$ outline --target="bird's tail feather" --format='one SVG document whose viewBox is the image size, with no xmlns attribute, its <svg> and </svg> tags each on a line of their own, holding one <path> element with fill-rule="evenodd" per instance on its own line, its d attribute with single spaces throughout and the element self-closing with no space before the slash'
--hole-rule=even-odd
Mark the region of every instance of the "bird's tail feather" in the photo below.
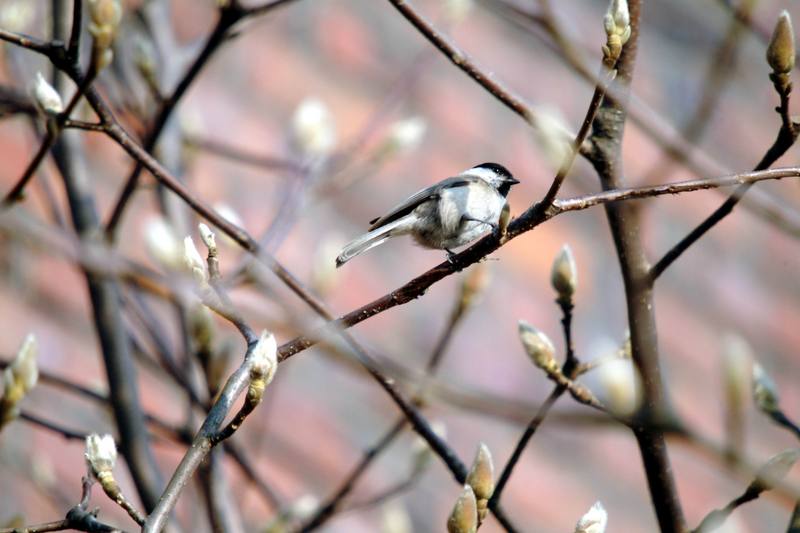
<svg viewBox="0 0 800 533">
<path fill-rule="evenodd" d="M 355 239 L 346 245 L 344 247 L 336 260 L 337 269 L 352 258 L 365 252 L 381 244 L 391 237 L 397 235 L 407 233 L 411 228 L 413 221 L 410 216 L 406 216 L 367 233 Z"/>
</svg>

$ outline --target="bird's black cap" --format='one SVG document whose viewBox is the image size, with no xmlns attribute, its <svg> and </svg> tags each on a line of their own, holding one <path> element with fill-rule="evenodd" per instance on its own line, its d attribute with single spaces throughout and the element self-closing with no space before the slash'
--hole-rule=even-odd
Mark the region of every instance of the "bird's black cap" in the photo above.
<svg viewBox="0 0 800 533">
<path fill-rule="evenodd" d="M 509 170 L 505 167 L 497 163 L 491 162 L 487 162 L 478 165 L 474 168 L 482 168 L 486 169 L 491 170 L 496 173 L 500 176 L 513 183 L 519 183 L 519 181 L 514 178 Z"/>
</svg>

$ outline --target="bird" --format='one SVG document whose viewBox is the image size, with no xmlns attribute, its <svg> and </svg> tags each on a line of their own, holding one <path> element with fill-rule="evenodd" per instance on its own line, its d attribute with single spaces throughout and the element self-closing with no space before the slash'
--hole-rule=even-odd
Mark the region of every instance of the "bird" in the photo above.
<svg viewBox="0 0 800 533">
<path fill-rule="evenodd" d="M 497 230 L 499 221 L 507 202 L 506 198 L 512 186 L 519 183 L 507 168 L 497 163 L 488 162 L 477 165 L 415 193 L 383 216 L 371 220 L 369 231 L 346 244 L 336 259 L 337 268 L 357 256 L 396 236 L 409 235 L 422 247 L 445 250 L 449 261 L 455 254 L 453 249 L 469 243 L 490 229 Z"/>
</svg>

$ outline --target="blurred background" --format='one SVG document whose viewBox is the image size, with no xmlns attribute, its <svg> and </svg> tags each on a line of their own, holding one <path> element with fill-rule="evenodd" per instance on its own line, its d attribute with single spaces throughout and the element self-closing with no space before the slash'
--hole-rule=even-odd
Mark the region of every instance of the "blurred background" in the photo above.
<svg viewBox="0 0 800 533">
<path fill-rule="evenodd" d="M 341 315 L 395 289 L 443 260 L 445 255 L 399 238 L 335 270 L 333 261 L 342 244 L 366 230 L 369 221 L 417 190 L 484 161 L 502 162 L 521 181 L 508 198 L 514 216 L 542 197 L 556 171 L 546 139 L 460 71 L 426 41 L 388 2 L 297 0 L 245 23 L 209 62 L 179 105 L 155 155 L 207 202 L 226 211 Z M 800 221 L 798 184 L 789 180 L 758 184 L 751 202 L 720 223 L 661 277 L 655 290 L 661 361 L 671 404 L 691 428 L 722 446 L 726 443 L 724 362 L 753 357 L 775 378 L 788 416 L 797 416 L 800 339 Z M 579 281 L 574 318 L 574 341 L 582 362 L 612 354 L 625 342 L 627 318 L 618 262 L 602 208 L 564 214 L 507 244 L 481 264 L 489 285 L 455 330 L 436 379 L 450 394 L 432 394 L 426 414 L 446 426 L 447 440 L 468 464 L 480 441 L 490 446 L 498 471 L 552 385 L 527 358 L 517 337 L 517 320 L 524 319 L 548 334 L 563 356 L 560 314 L 549 280 L 552 260 L 566 242 L 577 260 Z M 796 1 L 739 2 L 675 0 L 645 3 L 633 92 L 636 121 L 627 124 L 623 152 L 627 183 L 632 186 L 750 171 L 773 141 L 780 125 L 764 52 L 767 38 L 781 9 L 800 17 Z M 384 393 L 335 346 L 322 346 L 305 351 L 281 365 L 264 402 L 234 438 L 285 506 L 325 500 L 399 415 Z M 550 19 L 539 1 L 416 0 L 416 6 L 491 75 L 569 131 L 577 131 L 595 87 L 566 60 L 543 20 L 553 21 L 580 64 L 593 74 L 600 66 L 605 0 L 552 1 Z M 622 426 L 576 422 L 561 415 L 591 412 L 564 396 L 532 440 L 503 495 L 504 508 L 522 531 L 566 532 L 597 499 L 609 512 L 609 532 L 657 530 L 635 440 Z M 40 369 L 103 392 L 107 386 L 83 276 L 71 261 L 19 236 L 0 231 L 0 354 L 8 362 L 29 331 L 38 337 Z M 141 136 L 159 106 L 140 68 L 147 59 L 162 94 L 169 94 L 215 24 L 216 8 L 212 1 L 127 2 L 114 63 L 97 82 L 128 130 Z M 57 519 L 79 499 L 84 444 L 19 419 L 0 432 L 0 524 L 20 515 L 27 524 Z M 422 298 L 369 319 L 351 330 L 389 368 L 410 397 L 417 388 L 402 376 L 419 375 L 444 329 L 467 271 L 434 284 Z M 441 531 L 460 488 L 435 457 L 407 489 L 379 504 L 342 511 L 320 531 Z M 740 494 L 752 478 L 682 440 L 668 440 L 675 478 L 690 527 Z M 319 319 L 271 275 L 255 271 L 231 290 L 233 300 L 254 328 L 274 331 L 280 344 L 319 324 Z M 119 227 L 118 251 L 163 272 L 151 235 L 166 202 L 173 236 L 196 235 L 196 222 L 167 195 L 160 196 L 148 175 Z M 641 201 L 643 237 L 653 262 L 723 201 L 719 190 Z M 99 133 L 72 132 L 104 222 L 132 166 L 129 156 Z M 83 433 L 116 431 L 109 409 L 42 382 L 23 403 L 23 410 Z M 145 339 L 137 365 L 144 409 L 178 426 L 186 423 L 186 395 L 164 374 Z M 415 459 L 414 435 L 407 429 L 371 467 L 345 504 L 363 502 L 410 475 Z M 5 192 L 17 181 L 39 145 L 30 115 L 5 115 L 0 123 L 0 182 Z M 734 512 L 727 531 L 785 531 L 794 502 L 788 495 L 768 494 Z M 754 409 L 746 398 L 741 450 L 757 464 L 797 442 Z M 44 162 L 19 210 L 46 224 L 69 212 L 53 161 Z M 0 28 L 46 37 L 50 34 L 51 1 L 0 0 Z M 228 483 L 246 531 L 263 531 L 277 513 L 227 460 Z M 0 82 L 23 93 L 37 71 L 50 75 L 50 65 L 33 53 L 2 43 Z M 229 323 L 215 319 L 212 345 L 230 372 L 239 363 L 244 343 Z M 190 358 L 172 306 L 147 296 L 148 305 L 180 359 Z M 175 514 L 189 532 L 208 530 L 198 487 L 189 486 Z M 560 193 L 563 198 L 599 191 L 596 174 L 579 158 Z M 160 437 L 153 445 L 166 478 L 186 449 Z M 246 258 L 233 244 L 220 240 L 223 277 L 230 279 Z M 133 522 L 96 490 L 94 500 L 105 520 L 133 530 Z M 664 143 L 684 138 L 689 166 L 666 155 Z M 729 4 L 752 5 L 752 25 L 735 24 Z M 609 394 L 601 370 L 581 378 L 599 397 Z M 147 338 L 133 313 L 125 317 L 136 338 Z M 135 494 L 124 467 L 116 469 L 128 494 Z M 795 147 L 778 164 L 796 165 Z M 482 531 L 502 530 L 490 517 Z M 75 89 L 65 81 L 58 88 L 67 96 Z"/>
</svg>

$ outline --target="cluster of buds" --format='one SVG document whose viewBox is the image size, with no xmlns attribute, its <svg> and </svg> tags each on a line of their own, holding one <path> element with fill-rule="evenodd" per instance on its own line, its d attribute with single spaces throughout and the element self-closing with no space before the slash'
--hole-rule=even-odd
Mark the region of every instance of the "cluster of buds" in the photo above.
<svg viewBox="0 0 800 533">
<path fill-rule="evenodd" d="M 574 533 L 604 533 L 606 529 L 608 517 L 607 513 L 600 501 L 597 501 L 581 518 L 576 525 Z"/>
<path fill-rule="evenodd" d="M 478 528 L 478 514 L 476 497 L 472 488 L 469 484 L 465 484 L 448 518 L 447 525 L 447 529 L 448 533 L 475 533 Z"/>
<path fill-rule="evenodd" d="M 606 44 L 602 47 L 604 63 L 607 67 L 612 68 L 620 56 L 623 47 L 629 39 L 631 34 L 630 18 L 627 0 L 612 0 L 603 20 L 604 27 L 607 37 Z"/>
<path fill-rule="evenodd" d="M 578 281 L 576 263 L 569 244 L 564 244 L 553 263 L 551 273 L 551 284 L 558 296 L 557 301 L 562 307 L 567 306 L 571 308 Z"/>
<path fill-rule="evenodd" d="M 38 368 L 36 360 L 38 349 L 35 335 L 28 334 L 20 347 L 14 360 L 4 371 L 2 376 L 3 386 L 3 394 L 0 398 L 0 428 L 18 416 L 19 412 L 19 404 L 22 400 L 32 389 L 38 381 Z"/>
<path fill-rule="evenodd" d="M 494 468 L 491 454 L 489 449 L 484 443 L 480 443 L 474 460 L 466 479 L 466 484 L 471 487 L 476 501 L 477 519 L 479 525 L 483 522 L 488 512 L 488 504 L 494 492 L 495 487 L 494 478 Z"/>
<path fill-rule="evenodd" d="M 795 64 L 795 49 L 794 34 L 791 19 L 788 12 L 784 10 L 779 17 L 768 45 L 766 52 L 766 59 L 772 71 L 770 78 L 779 94 L 788 94 L 791 90 L 791 82 L 790 73 L 793 69 Z"/>
<path fill-rule="evenodd" d="M 92 61 L 93 71 L 98 72 L 110 64 L 113 58 L 112 46 L 118 31 L 122 16 L 122 7 L 119 0 L 88 0 L 88 7 L 90 19 L 88 29 L 93 38 Z"/>
<path fill-rule="evenodd" d="M 548 336 L 523 320 L 520 320 L 518 324 L 518 331 L 519 337 L 527 354 L 533 363 L 539 368 L 545 371 L 548 376 L 558 375 L 561 371 L 555 357 L 555 348 Z"/>
</svg>

